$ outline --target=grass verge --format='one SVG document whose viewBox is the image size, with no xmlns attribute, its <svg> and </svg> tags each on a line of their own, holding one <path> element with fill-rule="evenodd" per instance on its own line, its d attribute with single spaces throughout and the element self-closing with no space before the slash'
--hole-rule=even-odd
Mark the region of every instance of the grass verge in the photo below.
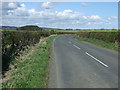
<svg viewBox="0 0 120 90">
<path fill-rule="evenodd" d="M 120 52 L 120 48 L 118 48 L 118 46 L 114 43 L 110 43 L 100 40 L 93 39 L 87 38 L 82 38 L 77 36 L 74 38 L 78 39 L 76 40 L 85 41 L 96 45 L 99 46 L 109 49 L 119 52 Z"/>
<path fill-rule="evenodd" d="M 36 45 L 35 46 L 32 50 L 32 53 L 28 52 L 31 53 L 26 57 L 25 55 L 25 58 L 21 59 L 21 58 L 17 60 L 13 60 L 12 64 L 14 67 L 14 69 L 13 69 L 9 71 L 8 71 L 7 75 L 7 79 L 3 81 L 2 86 L 3 84 L 3 88 L 45 88 L 47 86 L 48 78 L 48 66 L 50 55 L 50 51 L 49 51 L 51 47 L 51 46 L 53 39 L 57 36 L 51 36 L 47 38 L 43 41 L 44 42 L 40 44 L 40 43 Z"/>
</svg>

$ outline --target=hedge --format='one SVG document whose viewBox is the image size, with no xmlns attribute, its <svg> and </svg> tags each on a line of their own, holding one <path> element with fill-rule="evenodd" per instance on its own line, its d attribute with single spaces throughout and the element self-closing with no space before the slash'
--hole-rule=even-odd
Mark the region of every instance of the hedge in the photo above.
<svg viewBox="0 0 120 90">
<path fill-rule="evenodd" d="M 80 37 L 86 38 L 90 38 L 95 39 L 102 40 L 106 42 L 116 43 L 117 41 L 119 44 L 120 40 L 120 32 L 79 32 L 77 35 Z"/>
<path fill-rule="evenodd" d="M 2 71 L 5 71 L 9 69 L 9 64 L 13 59 L 14 61 L 14 57 L 17 55 L 19 55 L 19 53 L 22 49 L 23 50 L 28 46 L 34 45 L 35 44 L 39 42 L 41 37 L 45 37 L 50 35 L 49 32 L 43 31 L 45 32 L 41 31 L 18 31 L 14 30 L 16 31 L 12 30 L 14 31 L 2 31 Z"/>
</svg>

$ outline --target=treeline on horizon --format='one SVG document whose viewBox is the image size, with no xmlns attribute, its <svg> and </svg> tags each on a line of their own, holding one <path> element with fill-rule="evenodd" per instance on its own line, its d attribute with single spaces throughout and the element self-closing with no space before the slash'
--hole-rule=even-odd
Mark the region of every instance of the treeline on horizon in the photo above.
<svg viewBox="0 0 120 90">
<path fill-rule="evenodd" d="M 86 30 L 103 30 L 101 31 L 108 30 L 120 30 L 118 29 L 103 29 L 105 28 L 98 29 L 72 29 L 70 28 L 66 29 L 54 28 L 40 27 L 36 25 L 27 25 L 25 26 L 18 27 L 12 26 L 0 26 L 0 29 L 5 30 L 61 30 L 72 31 L 73 30 L 73 31 Z"/>
</svg>

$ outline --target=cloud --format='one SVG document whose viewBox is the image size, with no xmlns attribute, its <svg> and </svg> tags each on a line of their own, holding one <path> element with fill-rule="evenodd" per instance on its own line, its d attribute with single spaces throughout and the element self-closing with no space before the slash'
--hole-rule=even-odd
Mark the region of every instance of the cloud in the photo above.
<svg viewBox="0 0 120 90">
<path fill-rule="evenodd" d="M 57 12 L 56 14 L 58 18 L 63 19 L 69 19 L 73 20 L 74 19 L 78 19 L 78 20 L 84 15 L 82 13 L 73 11 L 69 9 L 65 10 L 61 12 Z"/>
<path fill-rule="evenodd" d="M 73 11 L 69 9 L 68 10 L 64 10 L 63 13 L 67 13 L 68 14 L 73 13 Z"/>
<path fill-rule="evenodd" d="M 97 20 L 101 20 L 103 18 L 98 15 L 91 15 L 93 16 L 88 16 L 89 19 L 92 19 L 95 20 L 93 19 Z"/>
<path fill-rule="evenodd" d="M 2 2 L 2 10 L 12 10 L 18 8 L 16 7 L 20 7 L 20 4 L 16 2 Z"/>
<path fill-rule="evenodd" d="M 35 25 L 39 25 L 41 23 L 35 23 Z"/>
<path fill-rule="evenodd" d="M 16 8 L 18 9 L 13 10 L 13 15 L 20 16 L 28 16 L 29 15 L 28 10 L 27 10 L 25 5 L 23 4 L 21 4 L 21 7 Z"/>
<path fill-rule="evenodd" d="M 12 16 L 20 18 L 19 16 L 28 16 L 29 14 L 27 9 L 25 5 L 26 4 L 21 4 L 18 6 L 14 3 L 15 4 L 11 3 L 9 3 L 7 4 L 11 6 L 8 6 L 15 9 L 7 9 L 5 12 L 7 13 L 2 16 L 5 17 L 7 16 L 5 15 L 11 15 L 11 17 L 14 17 Z M 4 11 L 3 10 L 3 12 L 4 12 Z"/>
<path fill-rule="evenodd" d="M 67 18 L 69 19 L 71 16 L 71 14 L 72 16 L 74 12 L 73 11 L 69 9 L 70 10 L 65 10 L 61 12 L 58 12 L 56 13 L 58 17 L 60 17 L 64 19 Z"/>
<path fill-rule="evenodd" d="M 68 9 L 61 11 L 57 11 L 50 9 L 37 10 L 35 9 L 27 9 L 26 5 L 24 4 L 16 4 L 18 3 L 13 4 L 7 3 L 6 9 L 4 9 L 4 11 L 6 10 L 7 14 L 3 15 L 3 20 L 2 24 L 5 25 L 19 26 L 24 25 L 32 24 L 39 25 L 41 27 L 46 27 L 63 28 L 73 28 L 71 29 L 78 28 L 101 28 L 113 28 L 117 27 L 117 17 L 116 16 L 112 16 L 107 18 L 104 18 L 98 15 L 86 15 L 80 12 L 69 9 Z M 113 20 L 116 20 L 116 21 L 113 22 Z"/>
<path fill-rule="evenodd" d="M 112 17 L 108 17 L 108 20 L 118 20 L 118 17 L 114 16 L 110 16 Z"/>
<path fill-rule="evenodd" d="M 83 7 L 88 7 L 88 4 L 86 3 L 81 3 L 80 5 Z"/>
<path fill-rule="evenodd" d="M 11 9 L 16 9 L 18 7 L 16 3 L 8 3 L 8 8 Z"/>
<path fill-rule="evenodd" d="M 50 2 L 44 2 L 42 5 L 42 7 L 46 9 L 50 9 L 53 8 L 53 4 Z"/>
<path fill-rule="evenodd" d="M 9 10 L 13 10 L 19 7 L 21 7 L 19 3 L 15 2 L 2 2 L 1 5 L 2 3 L 2 7 L 0 7 L 1 12 L 2 10 L 2 15 L 7 15 Z"/>
</svg>

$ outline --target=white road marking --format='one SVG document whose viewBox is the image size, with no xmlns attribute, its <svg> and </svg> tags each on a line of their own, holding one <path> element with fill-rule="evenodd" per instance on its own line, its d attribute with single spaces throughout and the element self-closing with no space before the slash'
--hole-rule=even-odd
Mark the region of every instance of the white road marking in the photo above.
<svg viewBox="0 0 120 90">
<path fill-rule="evenodd" d="M 93 56 L 86 52 L 86 54 L 94 59 L 98 62 L 106 67 L 110 67 L 104 63 Z"/>
<path fill-rule="evenodd" d="M 78 49 L 80 49 L 78 46 L 74 45 L 72 45 Z"/>
</svg>

